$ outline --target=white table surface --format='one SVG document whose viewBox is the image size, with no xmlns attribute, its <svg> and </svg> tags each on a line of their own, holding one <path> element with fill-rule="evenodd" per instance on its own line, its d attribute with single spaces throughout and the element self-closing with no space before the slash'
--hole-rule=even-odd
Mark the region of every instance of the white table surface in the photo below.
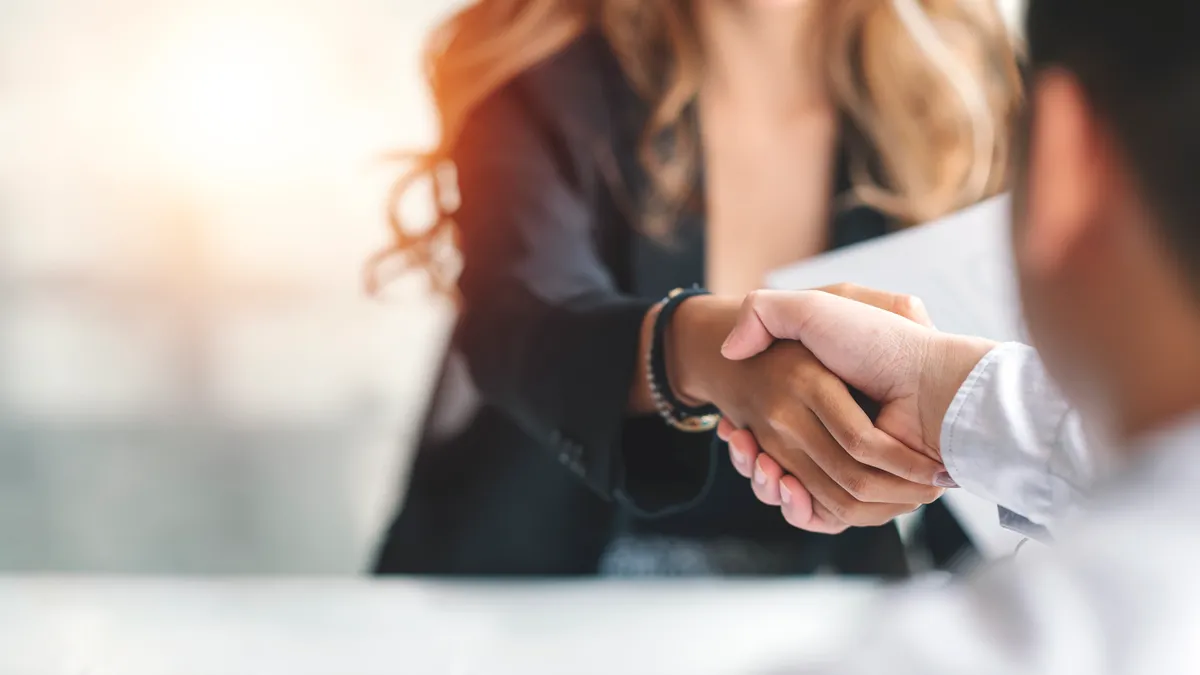
<svg viewBox="0 0 1200 675">
<path fill-rule="evenodd" d="M 818 580 L 743 582 L 589 582 L 503 585 L 396 580 L 189 580 L 109 578 L 0 578 L 0 673 L 28 675 L 421 675 L 428 673 L 442 675 L 583 675 L 762 672 L 780 665 L 824 658 L 849 641 L 850 631 L 878 591 L 873 585 Z"/>
</svg>

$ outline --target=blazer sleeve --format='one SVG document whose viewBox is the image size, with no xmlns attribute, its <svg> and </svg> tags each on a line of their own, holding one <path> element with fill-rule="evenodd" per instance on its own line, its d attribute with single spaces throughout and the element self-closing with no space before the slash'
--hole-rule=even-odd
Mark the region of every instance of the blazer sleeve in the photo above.
<svg viewBox="0 0 1200 675">
<path fill-rule="evenodd" d="M 551 448 L 558 461 L 606 498 L 617 498 L 641 513 L 652 516 L 680 510 L 701 497 L 711 479 L 714 452 L 668 441 L 658 448 L 626 447 L 627 400 L 635 370 L 643 316 L 656 302 L 622 293 L 599 252 L 593 164 L 571 152 L 581 152 L 536 115 L 536 109 L 513 83 L 477 107 L 465 126 L 453 154 L 461 196 L 456 218 L 464 268 L 458 283 L 464 304 L 454 338 L 484 399 L 508 415 L 544 447 Z"/>
</svg>

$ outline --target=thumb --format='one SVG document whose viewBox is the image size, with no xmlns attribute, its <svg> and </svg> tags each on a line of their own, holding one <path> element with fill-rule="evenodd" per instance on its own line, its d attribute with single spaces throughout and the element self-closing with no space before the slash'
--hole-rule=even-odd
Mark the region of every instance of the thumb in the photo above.
<svg viewBox="0 0 1200 675">
<path fill-rule="evenodd" d="M 804 344 L 823 365 L 845 382 L 877 401 L 884 401 L 901 386 L 907 391 L 921 371 L 927 341 L 933 330 L 892 312 L 864 303 L 816 291 L 804 299 L 802 308 L 791 321 L 803 331 L 796 331 L 796 338 Z"/>
<path fill-rule="evenodd" d="M 763 352 L 777 339 L 795 340 L 800 338 L 806 312 L 806 306 L 813 292 L 809 291 L 792 292 L 778 291 L 753 291 L 743 301 L 734 327 L 722 347 L 721 352 L 724 357 L 731 360 L 744 360 Z"/>
</svg>

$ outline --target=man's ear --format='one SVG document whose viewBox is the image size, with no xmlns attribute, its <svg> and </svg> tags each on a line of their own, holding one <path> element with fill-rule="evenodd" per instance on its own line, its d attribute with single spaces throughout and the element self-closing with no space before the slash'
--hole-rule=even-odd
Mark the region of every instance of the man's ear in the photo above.
<svg viewBox="0 0 1200 675">
<path fill-rule="evenodd" d="M 1107 158 L 1102 150 L 1100 128 L 1093 116 L 1086 95 L 1073 75 L 1060 70 L 1049 70 L 1036 77 L 1030 97 L 1033 113 L 1029 128 L 1026 186 L 1025 222 L 1016 252 L 1028 270 L 1040 276 L 1050 274 L 1061 268 L 1070 253 L 1101 220 L 1096 217 L 1096 210 L 1102 208 Z"/>
</svg>

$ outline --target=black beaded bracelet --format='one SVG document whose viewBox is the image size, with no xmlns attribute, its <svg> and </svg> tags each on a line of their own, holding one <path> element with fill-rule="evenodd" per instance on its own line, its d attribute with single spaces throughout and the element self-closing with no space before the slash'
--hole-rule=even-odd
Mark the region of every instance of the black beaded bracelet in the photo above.
<svg viewBox="0 0 1200 675">
<path fill-rule="evenodd" d="M 690 406 L 678 399 L 669 383 L 665 350 L 666 332 L 675 311 L 683 302 L 693 297 L 710 294 L 706 290 L 695 288 L 691 289 L 674 289 L 664 301 L 654 322 L 651 344 L 647 354 L 648 383 L 657 409 L 667 423 L 678 429 L 695 432 L 708 431 L 715 427 L 719 418 L 719 411 L 714 405 Z"/>
</svg>

